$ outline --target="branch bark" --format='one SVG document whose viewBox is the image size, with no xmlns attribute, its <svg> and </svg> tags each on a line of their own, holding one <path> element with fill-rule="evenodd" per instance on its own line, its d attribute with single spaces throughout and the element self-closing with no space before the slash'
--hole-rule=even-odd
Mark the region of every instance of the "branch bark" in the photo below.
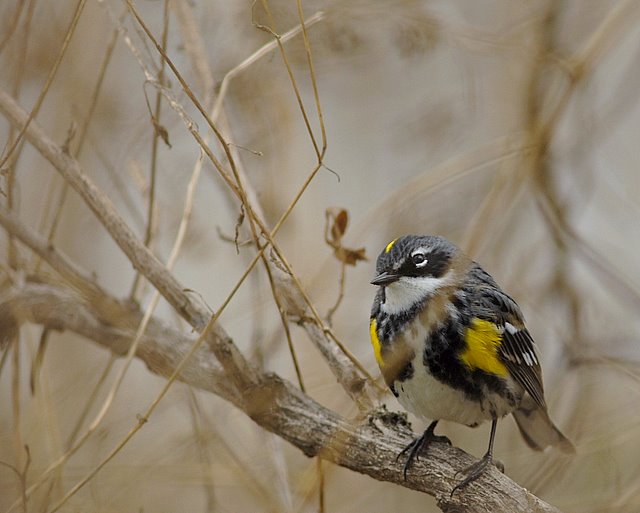
<svg viewBox="0 0 640 513">
<path fill-rule="evenodd" d="M 78 162 L 51 139 L 34 120 L 28 127 L 25 134 L 26 138 L 53 166 L 76 191 L 97 216 L 121 249 L 127 256 L 136 269 L 146 276 L 176 310 L 191 324 L 197 329 L 202 329 L 210 316 L 205 307 L 197 303 L 184 292 L 184 288 L 165 268 L 149 249 L 144 246 L 118 213 L 108 197 L 101 192 L 82 171 Z M 15 126 L 23 128 L 27 122 L 28 115 L 9 94 L 0 89 L 0 110 Z"/>
<path fill-rule="evenodd" d="M 318 456 L 355 471 L 433 495 L 444 512 L 559 512 L 493 468 L 468 487 L 451 497 L 450 491 L 458 480 L 457 471 L 470 465 L 475 460 L 458 448 L 437 445 L 430 449 L 428 458 L 419 461 L 404 481 L 401 462 L 396 461 L 397 454 L 411 440 L 412 434 L 403 417 L 383 410 L 374 412 L 365 418 L 349 420 L 322 406 L 288 382 L 274 374 L 257 372 L 246 360 L 221 326 L 216 325 L 208 345 L 200 347 L 183 368 L 178 379 L 195 387 L 215 393 L 233 403 L 261 426 L 287 440 L 309 456 Z M 24 323 L 37 323 L 48 329 L 71 331 L 88 338 L 118 354 L 126 353 L 142 316 L 136 306 L 113 298 L 66 259 L 7 213 L 0 210 L 0 219 L 6 230 L 39 254 L 72 285 L 73 289 L 47 283 L 27 283 L 10 286 L 0 292 L 0 337 L 13 333 Z M 185 292 L 182 286 L 138 239 L 118 214 L 108 199 L 83 173 L 78 163 L 51 140 L 34 120 L 26 131 L 26 137 L 76 190 L 95 213 L 132 263 L 163 295 L 176 310 L 196 329 L 202 330 L 210 316 L 206 309 Z M 153 319 L 138 346 L 136 356 L 146 363 L 151 371 L 163 376 L 171 375 L 194 345 L 195 338 L 184 335 Z M 27 115 L 8 94 L 0 90 L 0 109 L 12 123 L 23 127 Z M 240 390 L 233 383 L 250 384 Z M 229 369 L 243 375 L 234 377 Z"/>
<path fill-rule="evenodd" d="M 118 213 L 108 197 L 95 185 L 83 171 L 78 161 L 68 154 L 49 137 L 34 119 L 25 131 L 25 137 L 79 194 L 137 270 L 149 280 L 176 311 L 195 329 L 200 332 L 204 329 L 212 315 L 196 297 L 186 293 L 185 289 L 156 257 L 138 238 Z M 330 368 L 347 393 L 359 404 L 372 405 L 367 396 L 366 381 L 359 376 L 353 364 L 338 348 L 328 335 L 320 329 L 310 330 L 309 323 L 303 323 L 303 327 L 309 331 L 311 340 L 328 360 Z M 252 381 L 251 368 L 224 329 L 216 322 L 211 330 L 208 342 L 217 354 L 222 364 L 235 368 L 234 378 L 246 377 Z M 22 129 L 28 121 L 28 115 L 8 93 L 0 89 L 0 111 L 16 126 Z M 290 275 L 274 268 L 281 276 L 290 291 L 296 288 Z M 304 308 L 304 300 L 296 299 L 298 308 Z M 244 377 L 241 369 L 245 369 L 248 373 Z"/>
<path fill-rule="evenodd" d="M 176 311 L 195 329 L 199 332 L 204 330 L 212 316 L 205 306 L 194 296 L 189 295 L 178 281 L 143 243 L 138 238 L 118 213 L 109 198 L 88 178 L 77 161 L 54 142 L 34 119 L 25 130 L 25 137 L 52 165 L 76 191 L 94 213 L 135 268 L 149 280 Z M 228 378 L 249 383 L 257 382 L 254 369 L 245 359 L 223 328 L 216 321 L 208 332 L 207 342 L 213 350 L 221 364 L 231 372 Z M 0 88 L 0 109 L 9 121 L 21 129 L 27 125 L 29 116 L 8 93 Z"/>
<path fill-rule="evenodd" d="M 287 381 L 270 372 L 260 376 L 260 384 L 245 392 L 252 397 L 251 405 L 233 389 L 221 368 L 215 364 L 211 350 L 203 346 L 189 362 L 179 377 L 181 381 L 197 388 L 215 393 L 242 409 L 260 426 L 280 436 L 297 447 L 308 456 L 317 456 L 379 480 L 392 482 L 434 496 L 444 512 L 484 512 L 507 511 L 514 513 L 560 513 L 557 509 L 539 499 L 493 468 L 463 490 L 450 497 L 451 490 L 461 477 L 455 473 L 475 462 L 474 458 L 458 448 L 437 444 L 429 449 L 428 458 L 423 458 L 413 466 L 405 481 L 403 477 L 403 461 L 396 461 L 397 455 L 413 436 L 403 416 L 383 410 L 376 410 L 365 418 L 349 420 L 322 406 Z M 75 292 L 54 285 L 27 283 L 9 288 L 0 295 L 0 333 L 8 333 L 27 322 L 39 324 L 50 329 L 70 331 L 86 337 L 120 355 L 125 354 L 136 329 L 110 325 L 101 320 L 98 312 Z M 154 319 L 147 333 L 140 342 L 136 356 L 144 362 L 153 373 L 168 377 L 194 340 Z"/>
</svg>

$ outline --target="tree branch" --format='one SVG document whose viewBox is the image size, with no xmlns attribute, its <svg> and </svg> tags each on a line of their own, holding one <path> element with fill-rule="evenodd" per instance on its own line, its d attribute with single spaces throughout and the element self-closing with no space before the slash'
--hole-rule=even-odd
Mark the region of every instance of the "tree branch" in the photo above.
<svg viewBox="0 0 640 513">
<path fill-rule="evenodd" d="M 259 425 L 287 440 L 309 456 L 319 456 L 340 465 L 383 481 L 393 482 L 434 496 L 442 510 L 448 512 L 474 512 L 495 511 L 560 513 L 557 509 L 542 501 L 493 468 L 467 488 L 450 497 L 450 491 L 459 479 L 456 471 L 469 465 L 475 460 L 458 448 L 437 444 L 429 449 L 429 457 L 418 461 L 404 481 L 401 462 L 395 461 L 398 454 L 411 439 L 412 433 L 402 416 L 382 410 L 376 411 L 364 419 L 348 420 L 323 407 L 291 384 L 274 374 L 261 375 L 260 384 L 246 393 L 252 397 L 250 404 L 233 389 L 221 368 L 213 363 L 213 355 L 208 348 L 203 347 L 192 357 L 178 379 L 194 387 L 215 393 L 242 409 Z M 67 330 L 86 337 L 120 355 L 125 354 L 135 333 L 135 327 L 125 327 L 106 324 L 92 306 L 76 293 L 53 285 L 28 283 L 20 287 L 12 287 L 0 294 L 0 333 L 10 333 L 23 323 L 32 322 L 50 329 Z M 193 338 L 182 334 L 154 319 L 140 342 L 136 356 L 144 362 L 153 373 L 169 376 L 193 343 Z"/>
<path fill-rule="evenodd" d="M 99 312 L 81 296 L 72 290 L 50 284 L 28 283 L 19 288 L 11 288 L 0 296 L 0 334 L 12 333 L 20 324 L 32 322 L 52 330 L 71 331 L 92 340 L 120 356 L 125 356 L 131 342 L 135 336 L 136 327 L 143 315 L 136 309 L 129 310 L 126 315 L 119 315 L 117 324 L 106 321 L 103 316 L 104 312 Z M 145 363 L 151 372 L 165 377 L 169 376 L 193 344 L 195 337 L 183 334 L 154 318 L 143 336 L 136 356 Z M 211 350 L 204 346 L 191 358 L 182 372 L 180 379 L 198 388 L 212 392 L 235 404 L 239 404 L 240 398 L 221 368 L 216 362 Z"/>
<path fill-rule="evenodd" d="M 185 289 L 156 257 L 136 236 L 119 214 L 109 199 L 88 177 L 83 171 L 79 163 L 52 140 L 47 135 L 37 122 L 31 121 L 25 133 L 26 138 L 53 166 L 78 193 L 103 225 L 137 270 L 149 280 L 180 315 L 198 331 L 202 331 L 211 315 L 204 306 L 192 296 L 186 293 Z M 309 323 L 303 323 L 313 342 L 328 360 L 330 368 L 347 392 L 359 404 L 371 405 L 365 393 L 366 382 L 358 374 L 352 362 L 341 352 L 331 338 L 320 329 L 309 329 Z M 222 364 L 238 367 L 235 377 L 251 378 L 249 370 L 251 368 L 223 328 L 216 322 L 207 341 L 217 354 Z M 16 126 L 22 128 L 28 120 L 28 115 L 9 94 L 0 89 L 0 110 Z M 290 289 L 297 288 L 291 282 L 292 276 L 283 272 L 279 272 Z M 296 299 L 298 308 L 306 301 Z M 244 377 L 239 368 L 244 368 L 247 372 Z"/>
<path fill-rule="evenodd" d="M 318 456 L 350 469 L 432 495 L 436 498 L 441 509 L 448 512 L 502 511 L 515 512 L 559 512 L 492 468 L 463 490 L 450 497 L 450 492 L 459 479 L 457 473 L 475 460 L 458 448 L 436 445 L 429 449 L 429 457 L 418 461 L 404 481 L 402 463 L 395 460 L 397 455 L 413 436 L 404 417 L 382 410 L 363 418 L 350 421 L 325 408 L 278 375 L 260 373 L 248 364 L 221 326 L 216 325 L 208 346 L 201 346 L 182 369 L 178 379 L 192 386 L 215 393 L 237 406 L 262 427 L 286 439 L 309 456 Z M 41 324 L 45 329 L 66 330 L 82 335 L 118 354 L 126 354 L 142 317 L 136 306 L 113 298 L 66 259 L 23 226 L 6 212 L 0 210 L 0 218 L 7 231 L 39 254 L 73 286 L 74 290 L 46 283 L 28 283 L 6 287 L 0 294 L 0 337 L 9 336 L 26 322 Z M 148 278 L 178 312 L 196 329 L 202 329 L 210 316 L 205 308 L 185 293 L 182 286 L 138 239 L 120 217 L 106 196 L 84 175 L 78 163 L 53 142 L 34 121 L 26 131 L 26 137 L 53 165 L 85 200 L 135 267 Z M 194 346 L 196 338 L 181 334 L 153 318 L 135 353 L 153 373 L 170 377 Z M 26 123 L 26 114 L 9 95 L 0 90 L 0 109 L 17 127 Z M 237 382 L 249 385 L 240 391 L 233 384 Z M 229 368 L 241 373 L 236 381 Z M 214 363 L 216 357 L 223 367 Z"/>
<path fill-rule="evenodd" d="M 193 299 L 184 293 L 184 288 L 165 268 L 149 249 L 144 246 L 118 213 L 108 197 L 97 188 L 83 172 L 78 162 L 47 136 L 39 124 L 34 121 L 28 125 L 25 135 L 27 139 L 53 166 L 76 191 L 95 214 L 137 270 L 144 274 L 180 314 L 197 329 L 202 329 L 210 316 L 204 306 L 194 303 Z M 15 126 L 24 127 L 28 119 L 27 113 L 5 91 L 0 89 L 0 110 Z"/>
<path fill-rule="evenodd" d="M 25 137 L 53 166 L 78 193 L 93 212 L 128 258 L 134 267 L 150 281 L 176 311 L 195 329 L 200 332 L 204 330 L 212 316 L 204 305 L 188 294 L 185 289 L 156 257 L 137 237 L 118 213 L 108 197 L 84 174 L 79 163 L 52 140 L 34 120 L 25 131 Z M 228 367 L 231 372 L 229 378 L 236 379 L 242 378 L 245 382 L 255 382 L 256 378 L 253 368 L 245 359 L 226 332 L 218 323 L 214 323 L 208 333 L 207 342 L 213 350 L 223 367 Z M 15 125 L 21 128 L 27 125 L 28 115 L 9 94 L 0 88 L 0 111 Z"/>
</svg>

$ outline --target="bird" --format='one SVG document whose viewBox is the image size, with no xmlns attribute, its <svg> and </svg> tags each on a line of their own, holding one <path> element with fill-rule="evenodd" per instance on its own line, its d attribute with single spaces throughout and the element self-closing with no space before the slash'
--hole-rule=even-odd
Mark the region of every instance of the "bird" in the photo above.
<svg viewBox="0 0 640 513">
<path fill-rule="evenodd" d="M 553 445 L 569 455 L 576 449 L 550 419 L 545 401 L 540 361 L 535 343 L 525 324 L 524 317 L 516 301 L 501 289 L 491 275 L 454 244 L 443 237 L 434 235 L 405 235 L 391 241 L 377 257 L 375 278 L 370 283 L 378 287 L 372 306 L 370 320 L 370 336 L 375 357 L 387 386 L 405 409 L 430 423 L 422 435 L 411 442 L 397 457 L 407 455 L 403 470 L 404 478 L 415 460 L 434 442 L 451 443 L 447 437 L 435 434 L 434 430 L 440 420 L 452 421 L 472 428 L 491 420 L 491 430 L 488 449 L 482 458 L 461 472 L 467 475 L 453 488 L 451 495 L 480 477 L 493 461 L 494 442 L 498 420 L 511 413 L 526 444 L 537 452 Z"/>
</svg>

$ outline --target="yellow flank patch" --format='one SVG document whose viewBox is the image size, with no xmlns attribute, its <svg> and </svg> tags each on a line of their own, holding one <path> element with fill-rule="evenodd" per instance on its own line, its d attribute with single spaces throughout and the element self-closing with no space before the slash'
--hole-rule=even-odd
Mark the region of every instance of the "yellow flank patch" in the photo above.
<svg viewBox="0 0 640 513">
<path fill-rule="evenodd" d="M 385 253 L 389 253 L 394 245 L 398 239 L 399 238 L 397 238 L 393 240 L 386 246 L 385 251 Z"/>
<path fill-rule="evenodd" d="M 474 318 L 465 332 L 464 337 L 467 346 L 461 355 L 461 360 L 472 370 L 479 369 L 489 373 L 501 376 L 509 375 L 506 367 L 499 358 L 497 352 L 502 340 L 502 335 L 496 325 L 490 321 Z"/>
<path fill-rule="evenodd" d="M 380 341 L 377 334 L 377 323 L 375 318 L 372 318 L 370 322 L 370 334 L 371 342 L 373 347 L 375 358 L 379 366 L 382 367 L 384 364 L 382 356 L 382 349 Z"/>
</svg>

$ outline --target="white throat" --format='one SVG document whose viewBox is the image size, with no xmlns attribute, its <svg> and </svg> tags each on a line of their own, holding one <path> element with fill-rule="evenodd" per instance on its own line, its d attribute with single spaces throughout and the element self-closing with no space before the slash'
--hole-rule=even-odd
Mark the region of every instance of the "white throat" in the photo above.
<svg viewBox="0 0 640 513">
<path fill-rule="evenodd" d="M 381 304 L 381 310 L 386 313 L 394 315 L 405 312 L 411 308 L 417 303 L 422 301 L 447 283 L 450 277 L 449 273 L 441 278 L 429 277 L 402 277 L 397 281 L 386 286 L 385 289 L 385 302 Z"/>
</svg>

